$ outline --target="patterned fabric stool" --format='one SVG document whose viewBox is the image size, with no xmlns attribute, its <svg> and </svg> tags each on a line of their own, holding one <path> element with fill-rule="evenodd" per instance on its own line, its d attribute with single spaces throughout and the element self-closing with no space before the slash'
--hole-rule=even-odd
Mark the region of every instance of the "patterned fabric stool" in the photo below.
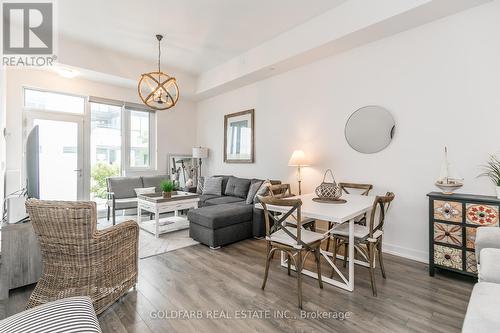
<svg viewBox="0 0 500 333">
<path fill-rule="evenodd" d="M 83 297 L 71 297 L 43 304 L 19 313 L 0 321 L 0 332 L 5 333 L 17 333 L 21 332 L 38 333 L 102 333 L 90 298 L 85 296 Z"/>
</svg>

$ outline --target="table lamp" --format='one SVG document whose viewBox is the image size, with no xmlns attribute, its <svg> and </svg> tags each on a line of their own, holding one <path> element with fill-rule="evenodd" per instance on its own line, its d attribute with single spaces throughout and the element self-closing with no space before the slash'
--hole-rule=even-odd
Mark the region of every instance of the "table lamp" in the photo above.
<svg viewBox="0 0 500 333">
<path fill-rule="evenodd" d="M 201 173 L 202 159 L 207 158 L 208 156 L 208 148 L 204 147 L 193 147 L 192 150 L 192 157 L 194 158 L 198 158 L 198 162 L 199 162 L 198 166 L 199 170 L 199 175 L 201 178 Z"/>
<path fill-rule="evenodd" d="M 296 166 L 297 168 L 297 176 L 299 192 L 299 195 L 301 195 L 301 167 L 308 166 L 308 165 L 306 161 L 305 153 L 301 150 L 295 150 L 292 154 L 290 159 L 288 163 L 289 166 Z"/>
</svg>

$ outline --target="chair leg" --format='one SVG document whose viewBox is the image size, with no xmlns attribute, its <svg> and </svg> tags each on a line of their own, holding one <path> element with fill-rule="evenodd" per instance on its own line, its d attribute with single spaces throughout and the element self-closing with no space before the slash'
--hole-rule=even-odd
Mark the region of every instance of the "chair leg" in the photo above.
<svg viewBox="0 0 500 333">
<path fill-rule="evenodd" d="M 374 245 L 373 243 L 369 243 L 367 247 L 368 251 L 368 256 L 370 273 L 371 283 L 373 294 L 373 296 L 377 296 L 377 291 L 375 282 L 374 267 Z"/>
<path fill-rule="evenodd" d="M 288 274 L 290 277 L 291 273 L 291 258 L 290 254 L 287 253 L 287 266 Z"/>
<path fill-rule="evenodd" d="M 271 257 L 271 247 L 269 243 L 268 242 L 267 247 L 266 259 L 265 274 L 264 279 L 262 284 L 261 289 L 265 290 L 265 286 L 267 281 L 269 269 Z"/>
<path fill-rule="evenodd" d="M 326 250 L 326 251 L 330 251 L 329 250 L 330 245 L 331 237 L 328 237 L 327 241 Z M 329 231 L 332 227 L 332 222 L 328 222 L 328 229 Z"/>
<path fill-rule="evenodd" d="M 299 251 L 297 254 L 296 266 L 297 272 L 298 293 L 298 305 L 301 310 L 302 308 L 302 272 L 301 274 L 302 268 L 302 251 Z"/>
<path fill-rule="evenodd" d="M 116 223 L 116 211 L 114 207 L 113 206 L 112 213 L 112 224 L 115 225 Z"/>
<path fill-rule="evenodd" d="M 380 238 L 377 245 L 377 249 L 379 262 L 380 267 L 383 278 L 386 279 L 385 269 L 384 267 L 383 260 L 382 247 L 382 243 Z"/>
<path fill-rule="evenodd" d="M 336 265 L 337 255 L 337 251 L 338 245 L 337 240 L 338 239 L 334 238 L 333 245 L 333 264 Z M 335 269 L 333 267 L 331 273 L 330 278 L 334 278 L 333 277 L 335 273 Z"/>
<path fill-rule="evenodd" d="M 320 247 L 319 247 L 314 250 L 317 266 L 318 276 L 318 280 L 320 288 L 323 289 L 322 275 L 321 268 L 321 256 Z"/>
<path fill-rule="evenodd" d="M 107 206 L 107 221 L 111 220 L 110 219 L 110 206 Z"/>
<path fill-rule="evenodd" d="M 346 268 L 347 264 L 347 259 L 348 247 L 348 243 L 346 242 L 344 242 L 344 258 L 343 267 Z"/>
</svg>

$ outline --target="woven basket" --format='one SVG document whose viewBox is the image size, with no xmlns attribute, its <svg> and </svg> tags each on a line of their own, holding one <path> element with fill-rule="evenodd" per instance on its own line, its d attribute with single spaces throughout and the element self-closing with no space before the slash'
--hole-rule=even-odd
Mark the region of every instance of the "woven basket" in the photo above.
<svg viewBox="0 0 500 333">
<path fill-rule="evenodd" d="M 330 200 L 335 200 L 340 198 L 342 194 L 342 190 L 340 186 L 336 183 L 333 173 L 329 168 L 325 173 L 324 176 L 323 181 L 315 190 L 316 195 L 321 199 Z M 330 176 L 331 174 L 332 182 L 326 182 L 326 177 L 329 172 Z"/>
</svg>

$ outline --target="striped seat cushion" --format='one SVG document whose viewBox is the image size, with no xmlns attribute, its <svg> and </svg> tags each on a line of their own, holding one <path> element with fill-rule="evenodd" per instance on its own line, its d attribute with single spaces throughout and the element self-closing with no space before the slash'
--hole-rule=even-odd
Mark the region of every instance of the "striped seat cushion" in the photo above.
<svg viewBox="0 0 500 333">
<path fill-rule="evenodd" d="M 99 325 L 90 297 L 71 297 L 47 303 L 19 313 L 0 321 L 0 332 L 5 333 L 17 333 L 21 332 L 28 333 L 84 333 L 98 333 L 102 332 Z"/>
</svg>

